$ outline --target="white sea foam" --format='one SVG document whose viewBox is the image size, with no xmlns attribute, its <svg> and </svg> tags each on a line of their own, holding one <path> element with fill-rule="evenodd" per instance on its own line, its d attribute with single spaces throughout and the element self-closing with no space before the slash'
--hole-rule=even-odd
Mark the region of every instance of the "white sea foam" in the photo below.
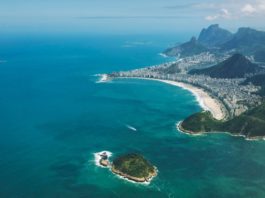
<svg viewBox="0 0 265 198">
<path fill-rule="evenodd" d="M 97 166 L 105 168 L 105 167 L 100 164 L 101 155 L 104 153 L 106 153 L 106 154 L 108 157 L 109 159 L 112 155 L 113 154 L 109 151 L 102 151 L 100 152 L 94 153 L 94 159 L 95 163 Z"/>
<path fill-rule="evenodd" d="M 182 132 L 180 128 L 180 125 L 182 121 L 178 121 L 180 122 L 177 122 L 176 126 L 178 131 Z"/>
<path fill-rule="evenodd" d="M 95 83 L 103 83 L 109 81 L 108 75 L 106 74 L 98 74 L 95 76 L 99 76 L 100 77 L 98 81 Z"/>
<path fill-rule="evenodd" d="M 206 134 L 204 133 L 189 133 L 185 132 L 180 129 L 180 125 L 182 122 L 183 121 L 179 121 L 176 125 L 178 131 L 184 134 L 191 136 L 202 136 Z"/>
<path fill-rule="evenodd" d="M 159 53 L 159 55 L 165 58 L 169 57 L 167 55 L 163 53 Z"/>
<path fill-rule="evenodd" d="M 142 182 L 136 182 L 120 175 L 116 174 L 113 174 L 118 178 L 124 180 L 124 181 L 139 185 L 149 185 L 154 178 L 158 176 L 156 175 L 157 176 L 152 176 L 148 181 Z M 158 175 L 158 170 L 155 166 L 157 173 Z"/>
</svg>

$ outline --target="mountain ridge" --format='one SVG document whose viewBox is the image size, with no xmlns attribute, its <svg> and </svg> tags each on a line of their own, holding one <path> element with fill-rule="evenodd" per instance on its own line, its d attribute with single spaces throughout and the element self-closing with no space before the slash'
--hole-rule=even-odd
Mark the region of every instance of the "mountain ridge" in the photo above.
<svg viewBox="0 0 265 198">
<path fill-rule="evenodd" d="M 213 78 L 243 78 L 247 76 L 247 75 L 254 74 L 262 70 L 262 68 L 256 64 L 255 64 L 250 61 L 244 56 L 240 54 L 237 53 L 232 56 L 226 60 L 214 66 L 208 68 L 191 70 L 188 74 L 196 74 L 209 76 Z"/>
<path fill-rule="evenodd" d="M 192 37 L 189 41 L 182 44 L 168 49 L 164 51 L 164 54 L 171 56 L 178 56 L 180 54 L 182 56 L 187 56 L 199 54 L 207 51 L 208 49 L 200 43 L 198 41 L 196 38 L 197 37 Z"/>
<path fill-rule="evenodd" d="M 254 57 L 256 61 L 260 62 L 265 62 L 265 59 L 259 56 L 264 54 L 265 42 L 265 31 L 256 30 L 252 28 L 246 27 L 240 27 L 234 34 L 227 30 L 221 27 L 217 24 L 213 24 L 207 28 L 203 28 L 200 33 L 197 41 L 196 39 L 196 44 L 191 45 L 191 40 L 182 44 L 166 49 L 163 53 L 169 56 L 177 56 L 184 57 L 189 56 L 196 55 L 203 52 L 209 52 L 214 54 L 233 53 L 241 53 L 241 54 Z M 185 47 L 189 45 L 194 47 Z"/>
</svg>

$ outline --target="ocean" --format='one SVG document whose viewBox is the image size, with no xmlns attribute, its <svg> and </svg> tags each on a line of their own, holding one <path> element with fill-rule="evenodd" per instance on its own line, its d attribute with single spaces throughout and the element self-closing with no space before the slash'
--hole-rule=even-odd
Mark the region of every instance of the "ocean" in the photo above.
<svg viewBox="0 0 265 198">
<path fill-rule="evenodd" d="M 233 137 L 226 134 L 214 134 L 193 137 L 179 132 L 176 127 L 177 123 L 192 114 L 201 110 L 195 97 L 189 92 L 177 87 L 154 81 L 127 79 L 114 80 L 106 83 L 96 83 L 100 79 L 94 74 L 123 70 L 127 70 L 162 63 L 173 59 L 165 58 L 158 54 L 179 38 L 155 35 L 122 35 L 118 36 L 90 35 L 12 35 L 1 37 L 0 42 L 0 172 L 0 198 L 63 198 L 148 197 L 152 198 L 163 197 L 203 198 L 207 197 L 224 198 L 240 197 L 244 198 L 255 197 L 265 198 L 265 141 L 247 141 L 240 137 Z M 111 152 L 113 157 L 134 152 L 142 154 L 156 166 L 159 172 L 149 185 L 132 183 L 115 176 L 109 170 L 96 166 L 94 154 L 105 150 Z"/>
</svg>

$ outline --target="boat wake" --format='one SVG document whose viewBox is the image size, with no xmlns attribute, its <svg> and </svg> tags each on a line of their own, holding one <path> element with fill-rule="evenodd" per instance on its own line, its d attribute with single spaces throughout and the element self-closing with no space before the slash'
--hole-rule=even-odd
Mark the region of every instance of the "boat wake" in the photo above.
<svg viewBox="0 0 265 198">
<path fill-rule="evenodd" d="M 137 131 L 138 130 L 134 127 L 130 125 L 126 125 L 127 128 L 133 131 Z"/>
</svg>

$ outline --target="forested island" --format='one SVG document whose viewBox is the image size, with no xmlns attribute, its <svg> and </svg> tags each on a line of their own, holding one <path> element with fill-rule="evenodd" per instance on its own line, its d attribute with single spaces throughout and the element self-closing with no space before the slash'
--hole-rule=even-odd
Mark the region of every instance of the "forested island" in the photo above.
<svg viewBox="0 0 265 198">
<path fill-rule="evenodd" d="M 138 154 L 133 153 L 131 154 L 127 154 L 119 157 L 114 160 L 112 164 L 112 169 L 111 167 L 112 172 L 130 180 L 137 182 L 148 182 L 154 177 L 157 175 L 157 171 L 155 167 L 147 160 L 142 156 Z"/>
<path fill-rule="evenodd" d="M 98 154 L 99 158 L 99 164 L 103 167 L 108 167 L 114 174 L 118 175 L 123 178 L 128 180 L 140 183 L 149 182 L 157 175 L 157 171 L 156 167 L 151 164 L 150 162 L 141 155 L 136 153 L 132 153 L 126 154 L 119 156 L 112 161 L 114 162 L 110 162 L 109 159 L 107 152 L 102 152 Z"/>
</svg>

